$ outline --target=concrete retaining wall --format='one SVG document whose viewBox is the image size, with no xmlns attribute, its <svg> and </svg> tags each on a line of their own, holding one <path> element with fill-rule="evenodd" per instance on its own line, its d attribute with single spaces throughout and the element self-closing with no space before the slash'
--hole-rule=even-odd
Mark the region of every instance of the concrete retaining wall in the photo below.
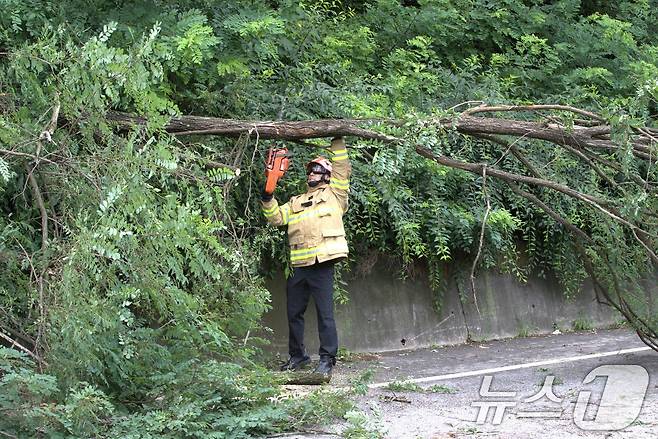
<svg viewBox="0 0 658 439">
<path fill-rule="evenodd" d="M 477 309 L 473 300 L 469 281 L 450 283 L 443 298 L 441 312 L 437 313 L 433 306 L 434 296 L 423 275 L 403 281 L 397 278 L 398 270 L 384 263 L 378 263 L 369 274 L 347 278 L 350 301 L 345 305 L 336 305 L 336 318 L 339 335 L 339 344 L 352 352 L 379 351 L 462 343 L 468 340 L 486 340 L 534 334 L 545 334 L 554 331 L 555 327 L 570 330 L 575 322 L 596 328 L 609 326 L 622 320 L 617 312 L 596 302 L 592 289 L 586 286 L 579 296 L 571 300 L 566 300 L 555 280 L 532 278 L 523 285 L 510 276 L 491 272 L 479 274 L 476 284 Z M 287 326 L 285 300 L 285 281 L 282 275 L 268 283 L 268 287 L 272 294 L 273 309 L 264 317 L 264 324 L 273 330 L 271 348 L 287 356 Z M 313 301 L 307 308 L 305 341 L 309 354 L 317 353 L 318 345 L 317 326 Z"/>
</svg>

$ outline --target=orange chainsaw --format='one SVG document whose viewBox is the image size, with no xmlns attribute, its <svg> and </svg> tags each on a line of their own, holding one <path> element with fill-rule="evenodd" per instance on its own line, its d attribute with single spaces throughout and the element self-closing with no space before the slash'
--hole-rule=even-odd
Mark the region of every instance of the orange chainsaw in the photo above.
<svg viewBox="0 0 658 439">
<path fill-rule="evenodd" d="M 287 148 L 269 148 L 265 172 L 266 176 L 266 183 L 265 192 L 269 194 L 273 194 L 278 180 L 283 177 L 289 166 L 289 157 Z"/>
</svg>

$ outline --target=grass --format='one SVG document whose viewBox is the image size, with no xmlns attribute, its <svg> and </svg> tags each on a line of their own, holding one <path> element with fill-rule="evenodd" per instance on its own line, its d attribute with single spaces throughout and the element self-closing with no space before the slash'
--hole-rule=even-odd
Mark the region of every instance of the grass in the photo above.
<svg viewBox="0 0 658 439">
<path fill-rule="evenodd" d="M 560 385 L 564 383 L 563 379 L 555 375 L 552 376 L 554 377 L 552 385 L 555 386 Z M 538 384 L 539 387 L 543 387 L 546 381 L 546 378 L 551 375 L 546 375 L 548 376 L 544 376 L 543 378 Z"/>
<path fill-rule="evenodd" d="M 589 331 L 593 329 L 594 329 L 594 327 L 593 322 L 589 319 L 585 317 L 579 317 L 572 322 L 572 329 L 575 331 Z"/>
<path fill-rule="evenodd" d="M 350 351 L 344 347 L 339 347 L 336 358 L 339 361 L 346 363 L 354 362 L 359 361 L 378 361 L 381 357 L 377 354 L 365 352 L 363 353 L 356 353 Z"/>
<path fill-rule="evenodd" d="M 385 388 L 390 391 L 397 392 L 405 392 L 428 393 L 447 394 L 451 394 L 456 393 L 456 390 L 450 387 L 443 385 L 438 384 L 434 385 L 424 388 L 415 383 L 408 381 L 403 381 L 397 380 L 388 384 Z"/>
<path fill-rule="evenodd" d="M 423 388 L 416 384 L 408 381 L 393 381 L 388 384 L 385 388 L 388 390 L 396 392 L 423 392 Z"/>
<path fill-rule="evenodd" d="M 348 439 L 383 439 L 387 433 L 383 423 L 381 413 L 373 407 L 370 407 L 374 413 L 372 417 L 363 411 L 357 410 L 353 410 L 346 413 L 344 418 L 347 422 L 347 426 L 341 433 L 341 437 Z"/>
<path fill-rule="evenodd" d="M 531 328 L 530 328 L 526 326 L 523 326 L 519 328 L 517 335 L 517 337 L 523 338 L 528 337 L 531 335 Z"/>
<path fill-rule="evenodd" d="M 359 375 L 355 377 L 350 380 L 351 393 L 355 395 L 360 395 L 362 396 L 368 394 L 368 384 L 371 383 L 373 378 L 374 378 L 375 372 L 372 368 L 368 368 Z"/>
<path fill-rule="evenodd" d="M 624 319 L 619 319 L 608 327 L 608 329 L 615 329 L 630 328 L 630 325 L 628 321 Z"/>
<path fill-rule="evenodd" d="M 340 346 L 338 349 L 336 357 L 337 360 L 343 362 L 350 362 L 355 361 L 354 358 L 354 353 L 353 353 L 344 347 Z"/>
<path fill-rule="evenodd" d="M 425 389 L 426 392 L 434 393 L 449 394 L 453 394 L 457 392 L 456 389 L 444 385 L 436 384 Z"/>
</svg>

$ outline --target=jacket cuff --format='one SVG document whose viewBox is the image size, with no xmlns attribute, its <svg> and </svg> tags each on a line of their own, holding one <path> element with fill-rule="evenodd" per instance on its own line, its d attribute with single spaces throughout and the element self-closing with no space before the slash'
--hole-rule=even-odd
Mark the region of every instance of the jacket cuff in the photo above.
<svg viewBox="0 0 658 439">
<path fill-rule="evenodd" d="M 339 137 L 341 138 L 335 138 L 331 141 L 331 145 L 330 148 L 332 151 L 344 149 L 346 148 L 346 143 L 344 137 Z"/>
<path fill-rule="evenodd" d="M 273 198 L 273 194 L 263 191 L 261 195 L 261 200 L 266 203 L 271 201 Z"/>
</svg>

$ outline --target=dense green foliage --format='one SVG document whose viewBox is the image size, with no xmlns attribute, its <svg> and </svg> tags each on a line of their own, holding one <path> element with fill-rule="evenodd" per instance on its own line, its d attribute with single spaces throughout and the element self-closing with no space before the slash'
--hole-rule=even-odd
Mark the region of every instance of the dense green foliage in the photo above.
<svg viewBox="0 0 658 439">
<path fill-rule="evenodd" d="M 622 146 L 632 127 L 654 124 L 658 106 L 658 3 L 654 0 L 618 1 L 540 0 L 312 1 L 66 1 L 0 0 L 0 330 L 34 351 L 40 364 L 12 350 L 0 350 L 0 430 L 21 437 L 239 437 L 297 427 L 328 412 L 347 414 L 349 407 L 338 398 L 316 397 L 315 405 L 276 401 L 280 391 L 269 374 L 255 360 L 260 340 L 254 337 L 261 313 L 269 307 L 264 275 L 287 266 L 285 232 L 264 226 L 259 204 L 264 152 L 272 142 L 260 140 L 256 132 L 238 139 L 168 136 L 162 129 L 170 115 L 190 114 L 243 119 L 394 118 L 408 121 L 405 126 L 376 128 L 410 140 L 408 145 L 395 148 L 370 141 L 348 139 L 354 152 L 351 208 L 346 218 L 354 264 L 367 264 L 378 251 L 398 256 L 405 272 L 426 263 L 434 286 L 440 292 L 445 261 L 472 263 L 485 211 L 481 178 L 418 157 L 411 146 L 419 142 L 436 152 L 471 162 L 496 162 L 506 149 L 500 145 L 470 138 L 422 122 L 432 117 L 450 116 L 461 102 L 570 104 L 598 111 L 616 128 L 613 134 Z M 586 275 L 569 232 L 503 185 L 490 179 L 488 191 L 491 201 L 481 267 L 499 266 L 524 280 L 530 273 L 557 274 L 569 295 L 576 293 Z M 597 267 L 615 266 L 630 281 L 650 271 L 645 254 L 622 227 L 560 194 L 538 191 L 556 211 L 591 234 L 604 253 L 588 248 Z M 613 190 L 585 164 L 551 144 L 520 140 L 519 145 L 546 177 L 590 194 L 619 199 L 628 215 L 643 209 L 658 212 L 657 197 L 639 189 Z M 318 152 L 293 144 L 294 166 L 278 188 L 277 197 L 283 199 L 303 189 L 303 162 Z M 658 179 L 656 164 L 637 161 L 626 148 L 609 155 L 623 167 L 612 178 L 639 173 L 651 182 Z M 148 116 L 148 127 L 120 133 L 106 123 L 108 109 Z M 42 215 L 30 176 L 34 176 L 49 218 L 46 242 L 41 229 Z M 50 142 L 39 136 L 57 107 L 61 118 Z M 512 172 L 525 173 L 521 164 L 506 155 L 498 165 Z M 608 270 L 599 274 L 613 284 Z"/>
</svg>

